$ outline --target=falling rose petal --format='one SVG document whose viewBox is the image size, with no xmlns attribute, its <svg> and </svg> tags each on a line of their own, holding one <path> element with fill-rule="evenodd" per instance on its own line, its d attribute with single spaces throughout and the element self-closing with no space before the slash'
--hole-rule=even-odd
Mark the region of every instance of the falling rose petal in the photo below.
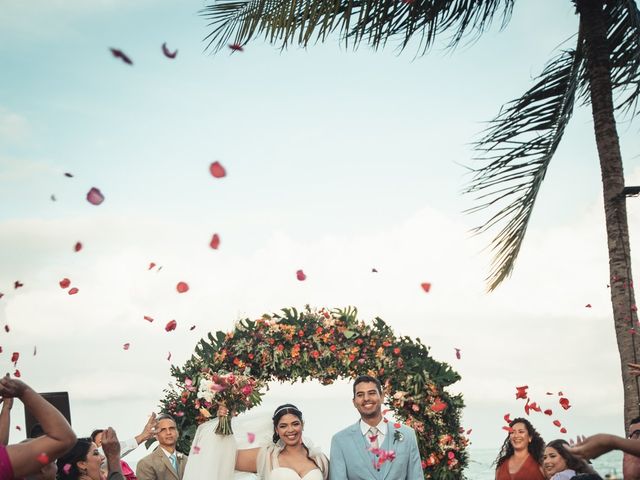
<svg viewBox="0 0 640 480">
<path fill-rule="evenodd" d="M 70 172 L 65 172 L 64 175 L 65 176 L 69 178 L 73 178 L 73 174 L 69 173 Z"/>
<path fill-rule="evenodd" d="M 506 423 L 511 423 L 510 414 L 511 413 L 508 413 L 503 416 L 505 417 L 503 417 Z"/>
<path fill-rule="evenodd" d="M 539 413 L 539 412 L 543 411 L 540 409 L 542 408 L 538 406 L 537 402 L 531 402 L 533 403 L 529 404 L 529 408 L 534 411 Z"/>
<path fill-rule="evenodd" d="M 170 361 L 172 356 L 171 352 L 168 352 L 167 361 Z"/>
<path fill-rule="evenodd" d="M 568 433 L 567 432 L 566 428 L 565 427 L 561 427 L 563 428 L 560 428 L 560 432 L 564 434 Z"/>
<path fill-rule="evenodd" d="M 592 308 L 592 305 L 591 304 L 587 304 L 586 303 L 585 308 Z"/>
<path fill-rule="evenodd" d="M 46 465 L 51 462 L 50 461 L 48 456 L 46 453 L 42 452 L 37 457 L 37 461 L 42 465 Z"/>
<path fill-rule="evenodd" d="M 298 281 L 305 281 L 307 277 L 303 270 L 297 270 L 296 273 L 296 277 Z"/>
<path fill-rule="evenodd" d="M 215 178 L 222 178 L 226 176 L 226 171 L 224 167 L 222 166 L 220 162 L 216 161 L 212 163 L 211 164 L 209 168 L 211 175 Z"/>
<path fill-rule="evenodd" d="M 37 352 L 37 348 L 35 345 L 33 351 L 33 356 L 36 356 Z"/>
<path fill-rule="evenodd" d="M 546 392 L 546 395 L 554 395 L 554 393 L 550 392 Z"/>
<path fill-rule="evenodd" d="M 167 48 L 166 42 L 162 44 L 162 49 L 163 53 L 166 57 L 174 60 L 178 52 L 177 48 L 174 52 L 172 52 Z"/>
<path fill-rule="evenodd" d="M 14 283 L 14 289 L 16 289 L 20 288 L 24 286 L 24 284 L 17 280 Z"/>
<path fill-rule="evenodd" d="M 169 332 L 175 330 L 177 326 L 177 324 L 176 320 L 170 320 L 165 326 L 165 331 Z"/>
<path fill-rule="evenodd" d="M 19 352 L 13 352 L 11 358 L 11 362 L 16 366 L 18 359 L 19 361 L 19 356 L 20 356 Z"/>
<path fill-rule="evenodd" d="M 551 409 L 546 409 L 544 412 L 545 415 L 551 416 L 553 412 L 552 411 Z"/>
<path fill-rule="evenodd" d="M 176 291 L 177 289 L 178 293 L 184 293 L 188 291 L 189 289 L 188 283 L 181 281 L 176 285 Z"/>
<path fill-rule="evenodd" d="M 4 326 L 5 332 L 9 333 L 10 331 L 10 327 L 7 325 Z"/>
<path fill-rule="evenodd" d="M 3 293 L 0 293 L 0 298 L 1 298 L 5 295 Z"/>
<path fill-rule="evenodd" d="M 554 420 L 553 423 L 556 427 L 561 427 L 561 422 L 558 420 Z"/>
<path fill-rule="evenodd" d="M 56 198 L 54 194 L 51 194 L 50 196 L 50 200 L 54 202 L 56 201 Z"/>
<path fill-rule="evenodd" d="M 509 433 L 512 433 L 513 432 L 513 428 L 508 426 L 504 426 L 501 428 Z"/>
<path fill-rule="evenodd" d="M 192 325 L 189 329 L 191 331 L 193 331 L 196 327 L 196 325 Z"/>
<path fill-rule="evenodd" d="M 97 206 L 101 204 L 104 200 L 104 196 L 103 195 L 99 189 L 95 187 L 92 187 L 86 196 L 87 201 L 92 204 Z"/>
<path fill-rule="evenodd" d="M 156 265 L 156 263 L 152 262 L 150 262 L 148 269 L 149 270 L 153 269 Z"/>
<path fill-rule="evenodd" d="M 461 350 L 458 348 L 454 348 L 456 357 L 457 359 L 461 359 Z"/>
<path fill-rule="evenodd" d="M 431 283 L 425 282 L 423 283 L 421 283 L 421 288 L 425 291 L 423 292 L 428 293 L 429 292 L 431 287 Z"/>
<path fill-rule="evenodd" d="M 565 396 L 564 395 L 562 391 L 559 391 L 558 394 L 558 396 L 563 397 L 561 396 Z"/>
<path fill-rule="evenodd" d="M 74 246 L 74 250 L 75 252 L 79 252 L 82 248 L 83 246 L 81 242 L 76 242 L 76 244 Z"/>
<path fill-rule="evenodd" d="M 149 316 L 145 316 L 143 317 L 146 321 L 150 322 L 150 323 L 154 321 L 155 320 L 151 317 Z"/>
<path fill-rule="evenodd" d="M 79 291 L 79 289 L 75 287 L 72 287 L 68 292 L 69 295 L 74 295 L 78 293 Z"/>
<path fill-rule="evenodd" d="M 63 289 L 65 289 L 69 287 L 71 282 L 70 281 L 68 278 L 63 278 L 59 283 L 60 287 Z"/>
<path fill-rule="evenodd" d="M 17 368 L 14 373 L 14 375 L 16 378 L 20 378 L 21 376 L 21 374 L 19 370 Z"/>
<path fill-rule="evenodd" d="M 524 386 L 516 387 L 517 392 L 516 393 L 516 399 L 526 399 L 527 397 L 527 389 L 530 388 L 526 385 Z"/>
<path fill-rule="evenodd" d="M 1 346 L 0 347 L 0 352 L 1 354 L 3 350 Z"/>
<path fill-rule="evenodd" d="M 242 52 L 244 51 L 242 46 L 240 44 L 236 43 L 232 44 L 229 44 L 228 46 L 232 51 L 232 53 L 236 51 Z"/>
<path fill-rule="evenodd" d="M 248 432 L 247 435 L 248 442 L 251 444 L 255 441 L 256 436 L 255 433 L 251 432 Z"/>
<path fill-rule="evenodd" d="M 64 465 L 63 470 L 66 475 L 68 475 L 71 468 L 71 464 L 68 463 Z"/>
<path fill-rule="evenodd" d="M 469 429 L 466 431 L 466 435 L 470 435 L 472 433 L 472 429 Z"/>
<path fill-rule="evenodd" d="M 530 400 L 531 399 L 527 398 L 526 403 L 524 407 L 524 410 L 527 415 L 531 414 L 530 413 Z"/>
<path fill-rule="evenodd" d="M 16 430 L 21 431 L 22 429 L 20 425 L 17 425 L 15 426 Z"/>
<path fill-rule="evenodd" d="M 130 343 L 125 343 L 123 346 L 123 348 L 126 352 L 127 349 L 128 351 L 130 347 Z"/>
<path fill-rule="evenodd" d="M 133 63 L 131 59 L 122 51 L 118 49 L 114 48 L 110 48 L 110 50 L 113 56 L 120 59 L 125 63 L 129 65 L 133 65 Z"/>
<path fill-rule="evenodd" d="M 559 399 L 559 403 L 562 407 L 563 409 L 568 410 L 571 406 L 568 398 L 563 397 Z"/>
<path fill-rule="evenodd" d="M 220 238 L 218 234 L 216 232 L 215 235 L 214 233 L 210 242 L 210 247 L 213 249 L 218 249 L 218 248 L 220 244 Z"/>
<path fill-rule="evenodd" d="M 196 454 L 196 455 L 200 453 L 200 447 L 196 445 L 192 447 L 192 454 Z"/>
</svg>

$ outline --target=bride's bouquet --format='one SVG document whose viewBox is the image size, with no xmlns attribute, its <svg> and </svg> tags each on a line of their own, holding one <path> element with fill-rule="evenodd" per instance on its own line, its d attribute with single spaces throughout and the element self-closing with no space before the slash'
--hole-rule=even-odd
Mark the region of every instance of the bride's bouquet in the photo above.
<svg viewBox="0 0 640 480">
<path fill-rule="evenodd" d="M 232 373 L 225 374 L 221 373 L 209 373 L 203 372 L 200 378 L 197 397 L 205 401 L 205 405 L 211 406 L 216 405 L 223 405 L 233 414 L 241 413 L 260 403 L 261 397 L 260 389 L 264 387 L 264 383 L 246 375 L 239 375 Z M 230 414 L 220 418 L 215 433 L 223 435 L 232 435 Z M 201 413 L 210 416 L 209 412 L 201 408 Z"/>
</svg>

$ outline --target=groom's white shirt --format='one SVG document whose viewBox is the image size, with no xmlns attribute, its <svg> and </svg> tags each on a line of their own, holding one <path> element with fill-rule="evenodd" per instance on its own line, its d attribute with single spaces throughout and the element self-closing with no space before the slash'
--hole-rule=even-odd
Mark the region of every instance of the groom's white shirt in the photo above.
<svg viewBox="0 0 640 480">
<path fill-rule="evenodd" d="M 378 429 L 377 442 L 379 446 L 383 445 L 385 437 L 387 434 L 388 429 L 387 424 L 384 419 L 375 427 Z M 362 433 L 365 437 L 370 446 L 373 444 L 368 433 L 371 426 L 361 419 L 360 422 L 360 426 Z"/>
</svg>

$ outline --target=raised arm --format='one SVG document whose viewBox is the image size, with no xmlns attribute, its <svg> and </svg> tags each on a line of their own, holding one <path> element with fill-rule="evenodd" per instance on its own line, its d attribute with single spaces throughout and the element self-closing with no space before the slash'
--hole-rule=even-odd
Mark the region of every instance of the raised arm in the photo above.
<svg viewBox="0 0 640 480">
<path fill-rule="evenodd" d="M 10 429 L 10 413 L 13 403 L 13 398 L 7 397 L 2 400 L 2 407 L 0 411 L 0 445 L 8 445 Z"/>
<path fill-rule="evenodd" d="M 15 379 L 11 379 L 8 375 L 0 379 L 0 395 L 5 398 L 19 398 L 24 405 L 26 411 L 30 412 L 43 428 L 44 435 L 26 443 L 7 446 L 7 452 L 14 472 L 14 476 L 19 478 L 39 471 L 42 467 L 42 453 L 50 460 L 60 457 L 75 445 L 76 437 L 70 426 L 62 414 L 51 404 L 22 381 Z"/>
<path fill-rule="evenodd" d="M 108 480 L 121 480 L 124 478 L 122 472 L 120 461 L 120 443 L 114 430 L 110 427 L 109 427 L 103 431 L 102 446 L 106 459 L 108 470 Z"/>
<path fill-rule="evenodd" d="M 574 454 L 587 460 L 599 457 L 599 456 L 612 450 L 621 450 L 626 453 L 640 458 L 640 442 L 633 439 L 627 439 L 609 434 L 596 434 L 585 439 L 575 445 L 567 448 Z"/>
</svg>

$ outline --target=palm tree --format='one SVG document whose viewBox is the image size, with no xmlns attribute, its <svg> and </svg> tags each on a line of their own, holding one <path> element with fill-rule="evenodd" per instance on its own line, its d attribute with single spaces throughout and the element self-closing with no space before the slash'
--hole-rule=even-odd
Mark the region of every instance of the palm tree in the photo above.
<svg viewBox="0 0 640 480">
<path fill-rule="evenodd" d="M 632 279 L 623 167 L 614 115 L 616 111 L 636 115 L 636 103 L 640 95 L 640 15 L 635 0 L 572 0 L 580 20 L 575 46 L 562 51 L 548 63 L 531 88 L 519 98 L 506 104 L 476 144 L 481 167 L 472 169 L 473 175 L 466 191 L 476 195 L 477 204 L 471 211 L 490 209 L 490 217 L 475 231 L 498 230 L 490 245 L 494 255 L 488 280 L 488 291 L 493 290 L 511 274 L 523 241 L 540 186 L 577 102 L 591 103 L 595 137 L 601 168 L 609 255 L 610 291 L 624 386 L 625 425 L 639 413 L 640 397 L 637 379 L 628 370 L 627 363 L 639 363 L 639 346 L 630 330 L 638 324 Z M 283 47 L 295 43 L 307 46 L 310 41 L 323 41 L 335 31 L 345 43 L 358 47 L 363 41 L 374 48 L 384 47 L 389 39 L 399 39 L 401 50 L 417 39 L 420 54 L 426 53 L 437 35 L 446 31 L 452 33 L 449 47 L 456 47 L 463 39 L 476 38 L 497 18 L 505 25 L 511 17 L 515 0 L 216 0 L 202 11 L 213 29 L 207 37 L 209 49 L 219 50 L 230 43 L 240 46 L 259 36 Z"/>
</svg>

